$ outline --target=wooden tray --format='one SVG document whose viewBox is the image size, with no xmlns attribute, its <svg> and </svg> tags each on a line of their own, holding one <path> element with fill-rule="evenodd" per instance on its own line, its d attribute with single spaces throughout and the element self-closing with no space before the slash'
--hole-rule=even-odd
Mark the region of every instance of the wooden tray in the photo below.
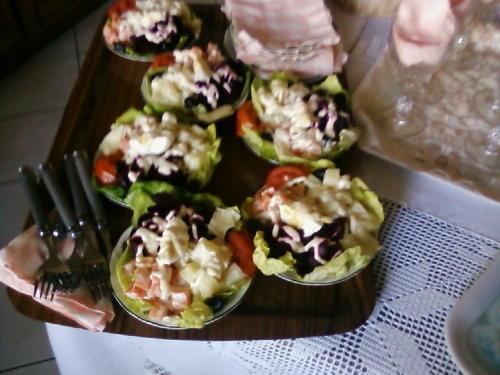
<svg viewBox="0 0 500 375">
<path fill-rule="evenodd" d="M 126 313 L 119 305 L 115 304 L 116 318 L 107 326 L 107 332 L 148 337 L 179 339 L 226 340 L 270 339 L 315 336 L 346 332 L 358 327 L 367 319 L 373 309 L 375 298 L 372 271 L 370 267 L 351 279 L 336 286 L 320 287 L 306 287 L 286 282 L 277 278 L 258 275 L 241 305 L 227 317 L 200 330 L 172 331 L 153 327 L 140 322 Z M 141 108 L 143 103 L 139 88 L 142 77 L 148 67 L 147 63 L 133 62 L 116 56 L 105 47 L 99 27 L 67 106 L 49 157 L 50 161 L 57 167 L 65 153 L 77 149 L 85 149 L 92 155 L 116 117 L 132 105 Z M 218 131 L 223 139 L 221 150 L 223 157 L 207 190 L 221 196 L 226 204 L 239 205 L 245 197 L 253 194 L 263 183 L 266 173 L 273 166 L 258 158 L 234 135 L 233 117 L 218 124 Z M 76 327 L 77 324 L 38 304 L 29 297 L 8 289 L 8 296 L 17 310 L 27 316 L 41 321 Z M 223 34 L 227 26 L 226 18 L 217 6 L 198 5 L 193 7 L 203 20 L 202 44 L 210 40 L 219 42 L 222 47 Z M 115 241 L 130 222 L 131 212 L 105 201 L 106 208 L 112 225 L 112 234 Z"/>
</svg>

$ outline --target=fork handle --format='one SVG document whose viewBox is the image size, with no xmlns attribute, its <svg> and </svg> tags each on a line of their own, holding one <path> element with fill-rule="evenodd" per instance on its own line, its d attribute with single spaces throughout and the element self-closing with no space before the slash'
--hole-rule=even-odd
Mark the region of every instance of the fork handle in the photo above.
<svg viewBox="0 0 500 375">
<path fill-rule="evenodd" d="M 77 217 L 80 221 L 85 221 L 88 217 L 88 209 L 83 189 L 79 179 L 74 160 L 70 154 L 66 154 L 64 157 L 64 163 L 66 175 L 69 181 L 70 189 L 72 198 L 75 205 L 75 209 Z"/>
<path fill-rule="evenodd" d="M 27 166 L 23 166 L 19 168 L 19 173 L 22 185 L 29 202 L 35 222 L 39 229 L 39 233 L 41 237 L 46 237 L 52 234 L 47 216 L 46 216 L 44 208 L 38 188 L 35 174 L 32 168 Z"/>
<path fill-rule="evenodd" d="M 46 163 L 39 166 L 42 178 L 61 217 L 67 230 L 71 233 L 73 237 L 77 236 L 80 231 L 75 216 L 71 207 L 68 202 L 64 193 L 55 177 L 53 170 L 49 163 Z"/>
<path fill-rule="evenodd" d="M 107 228 L 108 224 L 106 217 L 100 198 L 91 183 L 92 179 L 89 167 L 88 157 L 84 151 L 75 151 L 73 154 L 79 177 L 84 190 L 91 207 L 93 213 L 95 217 L 97 225 L 99 229 Z"/>
</svg>

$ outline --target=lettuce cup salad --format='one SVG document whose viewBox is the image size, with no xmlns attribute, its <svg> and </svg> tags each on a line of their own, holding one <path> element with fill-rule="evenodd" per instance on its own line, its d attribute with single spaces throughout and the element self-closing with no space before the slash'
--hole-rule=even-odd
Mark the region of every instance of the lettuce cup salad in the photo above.
<svg viewBox="0 0 500 375">
<path fill-rule="evenodd" d="M 207 184 L 217 164 L 221 159 L 219 151 L 220 140 L 216 135 L 215 125 L 209 125 L 206 129 L 196 125 L 187 125 L 179 123 L 174 115 L 167 113 L 163 114 L 160 121 L 157 117 L 148 115 L 136 109 L 131 108 L 117 119 L 99 146 L 94 163 L 93 171 L 97 188 L 109 198 L 118 203 L 124 204 L 124 199 L 131 186 L 138 185 L 150 192 L 159 182 L 166 182 L 176 186 L 181 186 L 196 189 L 200 188 Z"/>
<path fill-rule="evenodd" d="M 241 223 L 238 207 L 225 207 L 217 197 L 209 194 L 193 194 L 177 191 L 168 184 L 164 184 L 155 191 L 163 191 L 152 196 L 139 189 L 135 189 L 126 198 L 134 212 L 134 226 L 125 232 L 112 254 L 110 265 L 112 287 L 118 301 L 133 315 L 142 320 L 162 327 L 175 329 L 188 328 L 200 328 L 224 316 L 238 305 L 248 288 L 256 270 L 252 260 L 253 243 L 246 233 L 239 230 Z"/>
<path fill-rule="evenodd" d="M 245 102 L 237 112 L 236 134 L 243 139 L 250 149 L 263 158 L 276 163 L 295 163 L 310 164 L 319 159 L 333 159 L 353 145 L 358 139 L 358 130 L 354 128 L 348 113 L 348 96 L 335 75 L 328 76 L 324 81 L 315 86 L 309 86 L 299 81 L 292 75 L 284 73 L 276 73 L 267 80 L 256 77 L 251 86 L 251 101 Z"/>
<path fill-rule="evenodd" d="M 116 0 L 107 12 L 108 18 L 103 30 L 103 36 L 108 47 L 121 56 L 136 60 L 151 61 L 154 55 L 166 51 L 171 51 L 177 48 L 182 48 L 191 43 L 199 36 L 201 29 L 201 22 L 184 2 L 173 0 Z"/>
<path fill-rule="evenodd" d="M 250 88 L 250 72 L 241 67 L 228 62 L 215 44 L 209 43 L 205 50 L 197 46 L 160 55 L 155 58 L 152 65 L 146 73 L 142 81 L 141 90 L 145 101 L 153 111 L 158 113 L 169 111 L 188 118 L 194 118 L 199 121 L 212 122 L 231 115 L 247 98 Z"/>
<path fill-rule="evenodd" d="M 346 279 L 367 266 L 379 250 L 378 231 L 384 217 L 383 209 L 376 195 L 359 179 L 340 174 L 339 170 L 334 168 L 318 169 L 312 172 L 303 166 L 288 165 L 274 168 L 269 174 L 265 184 L 253 197 L 246 200 L 242 208 L 248 220 L 248 227 L 255 231 L 253 261 L 263 274 L 268 275 L 274 274 L 291 281 L 305 284 L 318 285 L 332 284 Z"/>
</svg>

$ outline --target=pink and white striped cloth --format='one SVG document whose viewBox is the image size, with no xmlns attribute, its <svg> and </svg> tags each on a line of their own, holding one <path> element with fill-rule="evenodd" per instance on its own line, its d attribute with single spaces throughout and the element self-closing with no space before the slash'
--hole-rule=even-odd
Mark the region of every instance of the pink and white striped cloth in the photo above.
<svg viewBox="0 0 500 375">
<path fill-rule="evenodd" d="M 347 59 L 347 55 L 343 50 L 339 35 L 333 27 L 331 13 L 322 0 L 310 0 L 306 1 L 296 0 L 226 0 L 224 9 L 231 21 L 233 31 L 232 35 L 237 57 L 244 62 L 253 66 L 262 73 L 269 73 L 275 71 L 289 71 L 303 77 L 323 76 L 335 72 L 339 72 Z"/>
<path fill-rule="evenodd" d="M 36 229 L 32 227 L 19 235 L 4 248 L 0 250 L 0 282 L 24 294 L 31 295 L 33 294 L 35 276 L 38 270 L 43 263 L 46 256 L 43 252 Z M 65 316 L 90 330 L 101 332 L 114 317 L 113 307 L 109 297 L 101 299 L 98 303 L 94 302 L 88 289 L 83 285 L 69 295 L 56 295 L 53 300 L 37 299 L 39 303 Z M 73 241 L 67 240 L 59 245 L 59 250 L 63 258 L 69 256 L 74 245 Z"/>
</svg>

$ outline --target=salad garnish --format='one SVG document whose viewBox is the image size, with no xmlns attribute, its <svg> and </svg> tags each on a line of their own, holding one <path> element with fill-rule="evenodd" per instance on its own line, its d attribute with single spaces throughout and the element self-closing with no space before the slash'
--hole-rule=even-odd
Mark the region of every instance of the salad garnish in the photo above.
<svg viewBox="0 0 500 375">
<path fill-rule="evenodd" d="M 265 274 L 284 274 L 294 279 L 308 282 L 326 282 L 341 278 L 366 266 L 380 248 L 377 238 L 378 230 L 383 220 L 383 209 L 376 195 L 368 189 L 360 179 L 341 174 L 336 168 L 320 169 L 311 172 L 308 168 L 292 165 L 274 168 L 268 176 L 266 183 L 257 193 L 244 204 L 244 209 L 250 219 L 249 224 L 256 233 L 254 240 L 256 248 L 253 257 L 255 264 Z"/>
<path fill-rule="evenodd" d="M 165 113 L 159 121 L 155 116 L 151 116 L 132 108 L 118 118 L 100 145 L 97 158 L 94 164 L 94 172 L 98 185 L 107 192 L 111 193 L 117 198 L 122 199 L 132 184 L 147 181 L 163 181 L 178 186 L 189 185 L 195 187 L 200 187 L 207 183 L 213 171 L 216 164 L 220 161 L 221 157 L 218 151 L 220 140 L 216 138 L 215 125 L 210 125 L 206 130 L 197 125 L 186 125 L 179 123 L 173 114 Z"/>
<path fill-rule="evenodd" d="M 210 122 L 232 114 L 234 110 L 248 96 L 250 81 L 248 71 L 244 72 L 228 62 L 221 53 L 217 45 L 209 42 L 205 50 L 197 46 L 160 55 L 155 58 L 152 65 L 144 77 L 141 88 L 146 103 L 156 112 L 172 111 L 178 113 L 192 114 L 199 120 Z"/>
<path fill-rule="evenodd" d="M 103 35 L 107 44 L 117 52 L 132 56 L 147 56 L 184 47 L 191 42 L 199 35 L 201 28 L 201 22 L 184 2 L 173 0 L 117 0 L 108 10 L 108 19 L 103 30 Z"/>
<path fill-rule="evenodd" d="M 244 104 L 237 113 L 237 135 L 241 136 L 252 149 L 264 158 L 283 163 L 305 163 L 324 158 L 329 159 L 337 156 L 351 146 L 358 139 L 358 130 L 354 127 L 348 112 L 348 97 L 346 92 L 341 86 L 336 76 L 330 76 L 317 86 L 309 87 L 292 76 L 280 74 L 272 77 L 266 81 L 257 77 L 252 84 L 252 101 Z"/>
<path fill-rule="evenodd" d="M 185 328 L 200 328 L 218 312 L 238 290 L 248 283 L 256 272 L 251 257 L 253 248 L 247 249 L 248 244 L 252 245 L 248 236 L 240 230 L 240 213 L 236 207 L 224 207 L 218 198 L 207 194 L 192 195 L 187 193 L 168 193 L 156 194 L 153 198 L 137 189 L 132 195 L 127 198 L 139 218 L 116 265 L 116 273 L 122 289 L 125 294 L 125 301 L 129 307 L 152 320 Z M 233 238 L 244 239 L 239 242 Z"/>
</svg>

